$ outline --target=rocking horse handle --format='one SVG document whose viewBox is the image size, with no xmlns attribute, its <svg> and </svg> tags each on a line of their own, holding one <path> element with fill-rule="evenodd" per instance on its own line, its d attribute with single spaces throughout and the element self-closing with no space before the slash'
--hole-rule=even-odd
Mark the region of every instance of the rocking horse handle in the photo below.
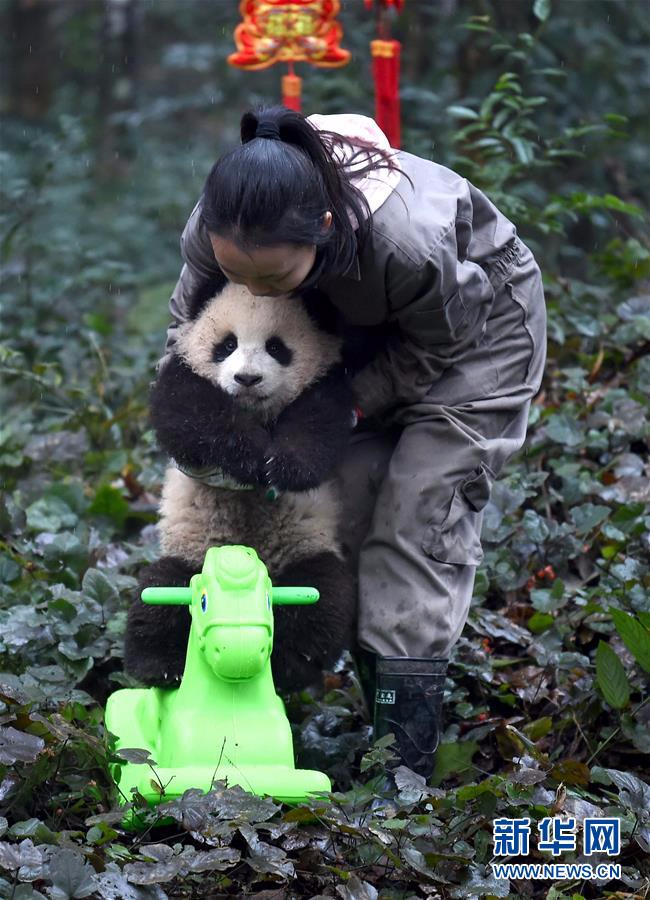
<svg viewBox="0 0 650 900">
<path fill-rule="evenodd" d="M 144 603 L 159 605 L 191 605 L 192 589 L 188 587 L 148 587 L 143 590 L 141 596 Z M 274 587 L 272 591 L 272 600 L 274 605 L 305 605 L 317 602 L 319 598 L 319 593 L 315 588 L 307 587 Z"/>
<path fill-rule="evenodd" d="M 190 605 L 192 597 L 192 589 L 189 587 L 149 587 L 142 590 L 141 597 L 144 603 L 159 605 Z"/>
<path fill-rule="evenodd" d="M 273 605 L 303 605 L 312 604 L 318 601 L 319 597 L 319 593 L 315 588 L 309 587 L 272 587 L 272 599 Z"/>
</svg>

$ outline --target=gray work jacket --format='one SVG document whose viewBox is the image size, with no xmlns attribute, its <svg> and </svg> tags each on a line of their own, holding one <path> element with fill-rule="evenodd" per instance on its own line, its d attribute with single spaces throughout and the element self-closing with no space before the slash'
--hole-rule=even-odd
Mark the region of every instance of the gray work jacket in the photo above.
<svg viewBox="0 0 650 900">
<path fill-rule="evenodd" d="M 353 387 L 358 404 L 365 415 L 381 414 L 393 407 L 419 401 L 448 366 L 462 363 L 463 354 L 481 340 L 495 295 L 489 269 L 514 242 L 516 230 L 483 193 L 450 169 L 406 152 L 398 152 L 402 175 L 395 189 L 372 216 L 372 237 L 342 277 L 321 278 L 319 285 L 349 325 L 375 326 L 391 322 L 397 339 L 390 341 L 374 360 L 353 377 Z M 219 271 L 197 203 L 181 236 L 181 249 L 185 264 L 169 305 L 174 321 L 168 332 L 167 352 L 175 342 L 175 328 L 187 318 L 186 305 L 193 285 Z"/>
</svg>

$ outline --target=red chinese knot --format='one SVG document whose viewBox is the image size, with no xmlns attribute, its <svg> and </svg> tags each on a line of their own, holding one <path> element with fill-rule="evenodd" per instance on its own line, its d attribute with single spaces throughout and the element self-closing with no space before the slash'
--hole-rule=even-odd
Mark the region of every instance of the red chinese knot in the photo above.
<svg viewBox="0 0 650 900">
<path fill-rule="evenodd" d="M 340 8 L 340 0 L 241 0 L 240 11 L 244 21 L 236 27 L 234 37 L 238 50 L 227 58 L 231 65 L 249 70 L 263 69 L 279 62 L 306 62 L 319 67 L 336 67 L 344 65 L 349 61 L 351 54 L 339 46 L 342 35 L 342 28 L 335 18 Z"/>
</svg>

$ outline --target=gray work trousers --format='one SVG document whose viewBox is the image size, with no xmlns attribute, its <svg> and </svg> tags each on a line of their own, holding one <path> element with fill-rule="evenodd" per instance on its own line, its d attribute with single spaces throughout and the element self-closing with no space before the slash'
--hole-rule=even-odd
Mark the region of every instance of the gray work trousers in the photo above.
<svg viewBox="0 0 650 900">
<path fill-rule="evenodd" d="M 480 535 L 482 515 L 492 483 L 506 462 L 524 443 L 530 402 L 540 388 L 546 354 L 546 316 L 540 271 L 530 251 L 518 240 L 516 257 L 488 269 L 495 292 L 494 304 L 481 343 L 433 384 L 423 401 L 395 411 L 378 427 L 356 429 L 340 471 L 343 508 L 341 541 L 359 576 L 359 644 L 381 656 L 446 658 L 462 632 L 470 606 L 476 568 L 482 558 Z"/>
</svg>

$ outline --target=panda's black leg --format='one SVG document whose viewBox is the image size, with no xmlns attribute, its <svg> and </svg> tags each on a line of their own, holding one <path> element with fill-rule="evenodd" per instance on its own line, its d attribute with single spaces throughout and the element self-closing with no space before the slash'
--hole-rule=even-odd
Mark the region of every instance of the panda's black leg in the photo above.
<svg viewBox="0 0 650 900">
<path fill-rule="evenodd" d="M 125 638 L 124 669 L 132 676 L 147 685 L 164 686 L 178 681 L 183 673 L 191 619 L 187 607 L 170 605 L 163 606 L 149 605 L 142 602 L 140 595 L 143 588 L 157 586 L 188 586 L 192 575 L 201 570 L 201 564 L 193 565 L 178 557 L 164 557 L 143 570 L 140 577 L 137 594 L 129 608 Z"/>
<path fill-rule="evenodd" d="M 351 571 L 336 555 L 328 552 L 305 558 L 287 566 L 272 579 L 275 586 L 306 586 L 318 588 L 320 599 L 316 604 L 301 606 L 274 606 L 275 631 L 272 667 L 276 685 L 286 691 L 300 689 L 321 679 L 323 670 L 330 668 L 336 663 L 344 649 L 353 645 L 356 619 L 356 583 Z"/>
</svg>

